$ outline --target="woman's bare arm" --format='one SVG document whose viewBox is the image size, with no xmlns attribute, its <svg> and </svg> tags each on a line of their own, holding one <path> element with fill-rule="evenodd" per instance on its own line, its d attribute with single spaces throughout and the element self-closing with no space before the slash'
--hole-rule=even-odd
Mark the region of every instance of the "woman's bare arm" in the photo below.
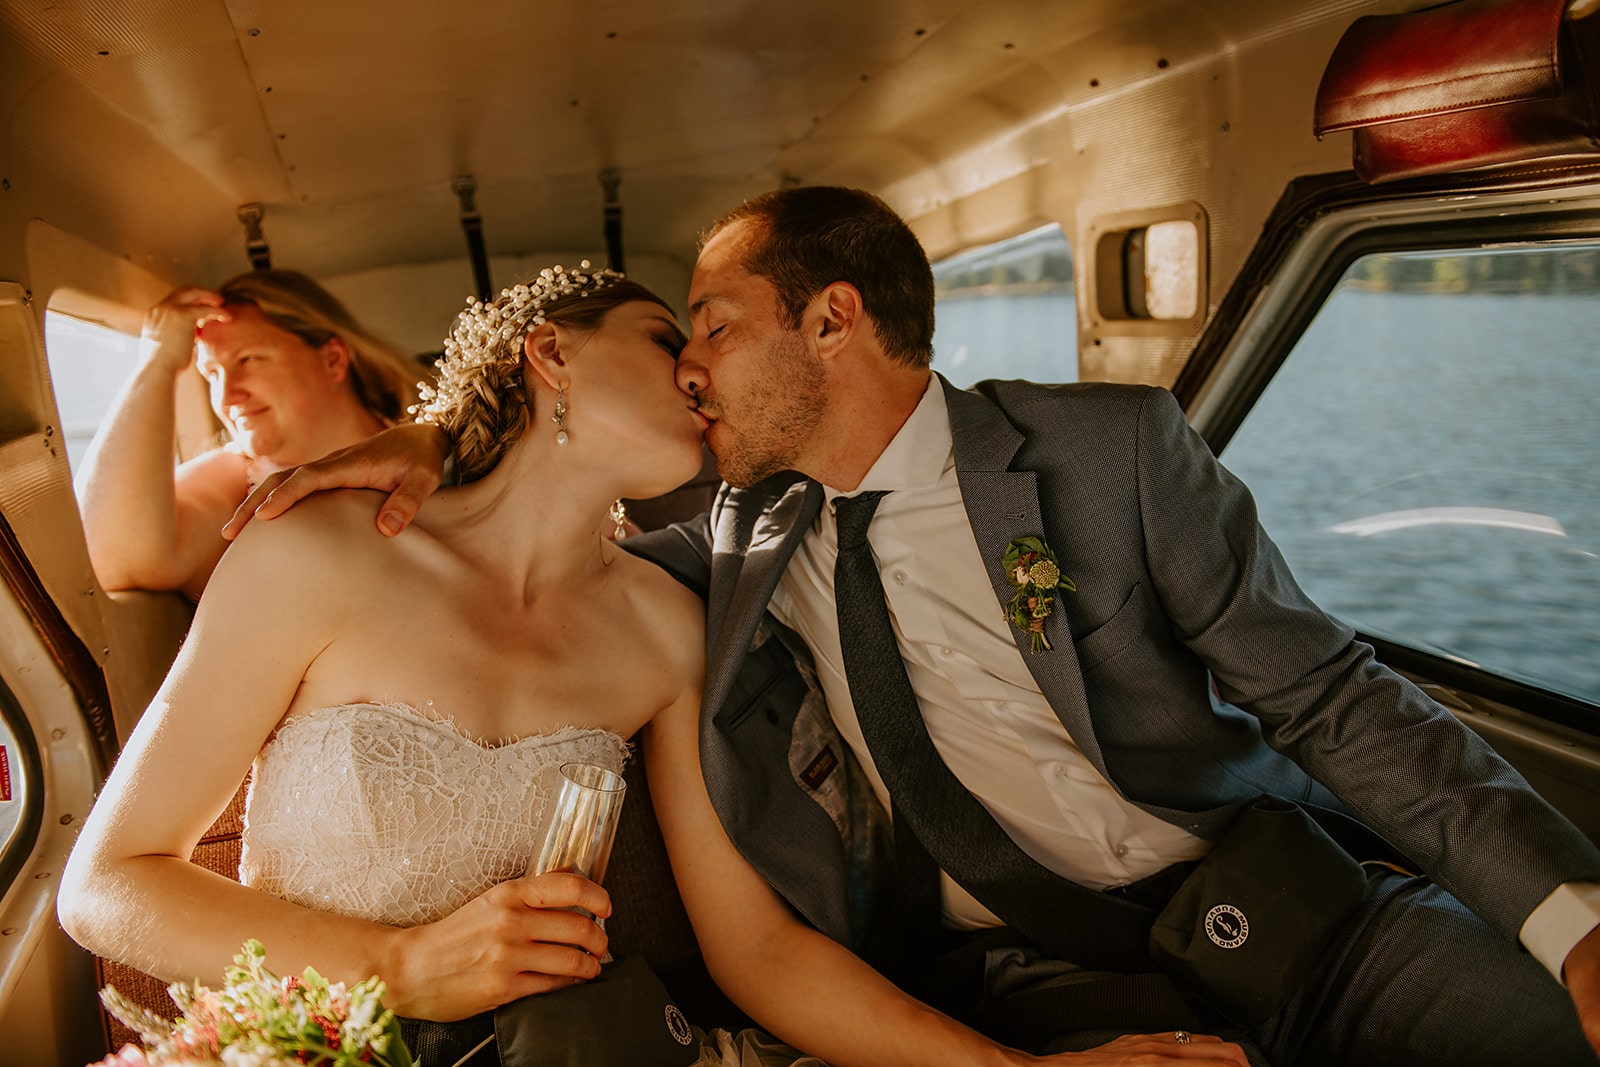
<svg viewBox="0 0 1600 1067">
<path fill-rule="evenodd" d="M 727 837 L 706 793 L 698 759 L 698 693 L 662 712 L 648 728 L 645 749 L 652 797 L 682 896 L 708 966 L 719 986 L 750 1016 L 784 1040 L 839 1067 L 874 1067 L 1045 1063 L 1091 1067 L 1169 1063 L 1247 1065 L 1241 1048 L 1196 1034 L 1191 1043 L 1178 1045 L 1170 1034 L 1124 1036 L 1094 1051 L 1038 1058 L 1003 1047 L 905 994 L 841 945 L 801 923 L 759 874 L 744 861 Z"/>
<path fill-rule="evenodd" d="M 90 446 L 78 479 L 87 544 L 98 579 L 106 589 L 188 589 L 197 594 L 226 546 L 217 533 L 217 528 L 248 491 L 244 458 L 216 449 L 175 470 L 176 414 L 175 389 L 179 376 L 192 372 L 196 324 L 229 317 L 219 295 L 203 288 L 178 289 L 149 312 L 141 340 L 141 363 L 113 405 L 111 413 Z"/>
<path fill-rule="evenodd" d="M 567 874 L 515 880 L 495 887 L 437 924 L 406 930 L 307 909 L 231 881 L 187 862 L 196 842 L 234 794 L 256 754 L 288 708 L 308 666 L 366 604 L 349 579 L 349 554 L 367 534 L 364 519 L 333 529 L 309 514 L 254 532 L 234 548 L 219 567 L 172 672 L 130 739 L 77 841 L 57 900 L 61 922 L 80 944 L 169 980 L 216 979 L 245 938 L 262 939 L 277 970 L 291 974 L 311 964 L 331 979 L 353 982 L 377 973 L 389 984 L 389 1005 L 402 1013 L 438 1019 L 463 1017 L 529 993 L 541 992 L 595 975 L 606 944 L 603 932 L 585 916 L 555 909 L 576 905 L 605 916 L 610 901 L 596 885 Z"/>
</svg>

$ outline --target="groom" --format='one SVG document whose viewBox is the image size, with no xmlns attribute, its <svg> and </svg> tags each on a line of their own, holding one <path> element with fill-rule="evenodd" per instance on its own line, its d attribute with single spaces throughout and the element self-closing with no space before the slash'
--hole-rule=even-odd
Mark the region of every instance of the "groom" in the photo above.
<svg viewBox="0 0 1600 1067">
<path fill-rule="evenodd" d="M 1248 1038 L 1275 1063 L 1594 1063 L 1577 1016 L 1600 1047 L 1600 853 L 1477 738 L 1305 599 L 1257 522 L 1248 491 L 1217 464 L 1164 390 L 1097 384 L 1047 388 L 1013 381 L 961 392 L 930 372 L 934 288 L 926 258 L 908 227 L 874 196 L 845 188 L 793 188 L 757 198 L 718 222 L 704 242 L 689 294 L 693 337 L 678 361 L 679 386 L 697 399 L 726 486 L 709 516 L 629 543 L 708 592 L 707 672 L 699 746 L 707 793 L 737 850 L 805 921 L 840 944 L 868 952 L 883 923 L 865 908 L 858 859 L 872 851 L 871 806 L 853 802 L 851 786 L 861 780 L 896 822 L 897 914 L 959 931 L 1016 926 L 1027 936 L 949 934 L 944 943 L 989 946 L 970 970 L 970 1005 L 1093 976 L 1052 959 L 1050 923 L 1071 927 L 1083 891 L 1156 907 L 1246 802 L 1264 795 L 1345 808 L 1424 871 L 1426 880 L 1380 870 L 1303 985 Z M 371 477 L 365 464 L 332 464 L 294 476 L 269 511 L 312 489 Z M 437 465 L 406 473 L 379 523 L 392 533 L 436 480 Z M 1115 973 L 1149 966 L 1109 934 L 1072 962 Z"/>
</svg>

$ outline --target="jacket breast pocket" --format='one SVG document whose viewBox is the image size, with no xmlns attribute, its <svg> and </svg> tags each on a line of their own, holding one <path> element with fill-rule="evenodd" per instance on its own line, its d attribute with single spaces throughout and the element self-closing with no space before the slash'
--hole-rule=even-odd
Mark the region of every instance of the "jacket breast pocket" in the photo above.
<svg viewBox="0 0 1600 1067">
<path fill-rule="evenodd" d="M 766 641 L 746 654 L 722 707 L 714 716 L 714 721 L 725 732 L 732 732 L 752 720 L 780 727 L 786 734 L 809 690 L 801 671 L 781 641 L 775 639 Z"/>
<path fill-rule="evenodd" d="M 1086 674 L 1116 658 L 1134 644 L 1145 630 L 1148 617 L 1148 595 L 1142 583 L 1135 583 L 1123 603 L 1110 619 L 1075 642 L 1082 673 Z"/>
</svg>

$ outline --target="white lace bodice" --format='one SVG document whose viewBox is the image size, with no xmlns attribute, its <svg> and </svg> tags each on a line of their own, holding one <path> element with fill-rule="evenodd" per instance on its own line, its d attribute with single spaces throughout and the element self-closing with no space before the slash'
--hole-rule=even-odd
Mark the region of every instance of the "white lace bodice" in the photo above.
<svg viewBox="0 0 1600 1067">
<path fill-rule="evenodd" d="M 571 728 L 497 745 L 477 743 L 446 721 L 430 718 L 403 704 L 351 704 L 297 713 L 282 724 L 257 757 L 247 801 L 240 872 L 243 883 L 311 908 L 407 927 L 435 921 L 501 881 L 523 875 L 542 838 L 546 803 L 559 789 L 559 766 L 570 761 L 592 763 L 620 772 L 627 753 L 626 741 L 607 730 Z"/>
</svg>

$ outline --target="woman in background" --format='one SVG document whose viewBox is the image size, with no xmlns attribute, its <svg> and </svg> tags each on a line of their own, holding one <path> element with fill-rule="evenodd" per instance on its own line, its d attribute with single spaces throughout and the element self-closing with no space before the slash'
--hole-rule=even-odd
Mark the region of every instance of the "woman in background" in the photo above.
<svg viewBox="0 0 1600 1067">
<path fill-rule="evenodd" d="M 271 472 L 317 458 L 357 442 L 405 418 L 419 370 L 358 323 L 337 299 L 306 275 L 290 270 L 257 270 L 235 277 L 215 291 L 196 287 L 177 288 L 147 314 L 142 333 L 142 361 L 92 443 L 79 476 L 79 494 L 90 557 L 100 583 L 107 589 L 179 590 L 197 599 L 227 545 L 217 532 L 257 482 Z M 211 405 L 227 430 L 229 441 L 175 467 L 176 383 L 193 369 L 209 382 Z"/>
</svg>

